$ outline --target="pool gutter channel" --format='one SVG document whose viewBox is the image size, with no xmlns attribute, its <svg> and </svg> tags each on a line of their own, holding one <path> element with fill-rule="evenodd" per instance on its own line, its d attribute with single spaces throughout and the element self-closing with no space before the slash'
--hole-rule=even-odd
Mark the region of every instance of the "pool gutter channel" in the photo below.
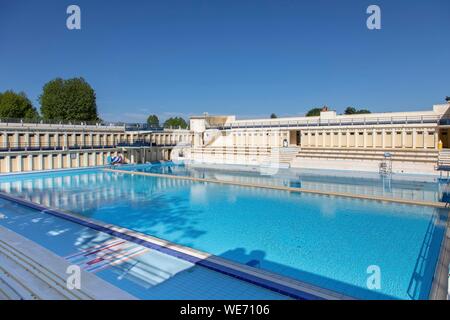
<svg viewBox="0 0 450 320">
<path fill-rule="evenodd" d="M 448 300 L 448 296 L 450 291 L 449 285 L 450 271 L 450 217 L 447 217 L 446 228 L 443 239 L 441 243 L 441 248 L 438 259 L 429 296 L 429 300 Z"/>
<path fill-rule="evenodd" d="M 447 203 L 428 201 L 411 200 L 378 196 L 372 196 L 340 192 L 324 191 L 310 189 L 278 186 L 277 186 L 230 181 L 206 178 L 201 178 L 186 176 L 180 176 L 165 174 L 143 172 L 114 169 L 104 168 L 103 171 L 124 174 L 146 176 L 164 178 L 183 180 L 188 180 L 196 182 L 212 183 L 245 187 L 269 189 L 299 193 L 317 194 L 319 195 L 351 198 L 364 200 L 368 200 L 397 203 L 411 205 L 416 205 L 440 208 L 447 208 Z"/>
<path fill-rule="evenodd" d="M 177 244 L 152 236 L 147 235 L 125 228 L 88 218 L 75 213 L 49 207 L 39 204 L 2 192 L 0 192 L 0 197 L 27 207 L 83 225 L 98 231 L 104 232 L 111 235 L 175 257 L 253 284 L 297 299 L 310 300 L 354 300 L 356 298 L 303 282 L 268 271 L 255 268 L 228 260 L 214 255 Z"/>
</svg>

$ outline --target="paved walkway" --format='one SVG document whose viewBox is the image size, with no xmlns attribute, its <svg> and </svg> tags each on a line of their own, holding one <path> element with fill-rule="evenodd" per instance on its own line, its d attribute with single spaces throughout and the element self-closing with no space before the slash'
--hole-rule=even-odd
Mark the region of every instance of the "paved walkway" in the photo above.
<svg viewBox="0 0 450 320">
<path fill-rule="evenodd" d="M 0 299 L 14 299 L 37 300 L 43 299 L 62 300 L 124 299 L 135 299 L 133 296 L 125 292 L 103 280 L 91 273 L 81 270 L 81 290 L 71 290 L 67 288 L 66 279 L 70 275 L 66 273 L 69 263 L 64 259 L 56 255 L 44 248 L 18 234 L 0 226 Z"/>
</svg>

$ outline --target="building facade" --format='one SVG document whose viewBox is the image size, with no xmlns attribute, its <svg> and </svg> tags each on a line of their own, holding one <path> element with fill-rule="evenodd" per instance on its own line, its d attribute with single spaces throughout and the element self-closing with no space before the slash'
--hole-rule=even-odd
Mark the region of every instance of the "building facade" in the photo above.
<svg viewBox="0 0 450 320">
<path fill-rule="evenodd" d="M 449 104 L 440 104 L 427 111 L 382 113 L 347 115 L 338 115 L 333 111 L 323 110 L 318 117 L 299 117 L 268 119 L 236 120 L 234 116 L 224 117 L 193 117 L 190 122 L 194 132 L 194 142 L 191 157 L 195 161 L 257 165 L 266 162 L 278 161 L 292 167 L 340 169 L 351 168 L 365 170 L 377 170 L 380 162 L 388 155 L 393 162 L 394 171 L 403 172 L 414 172 L 418 169 L 427 173 L 434 172 L 439 160 L 439 155 L 450 147 L 449 122 Z"/>
<path fill-rule="evenodd" d="M 187 130 L 128 131 L 125 126 L 101 125 L 77 125 L 59 124 L 27 123 L 20 122 L 16 123 L 0 123 L 0 173 L 9 173 L 29 171 L 75 168 L 107 165 L 107 157 L 122 155 L 126 163 L 138 163 L 151 161 L 170 160 L 170 151 L 174 145 L 181 143 L 190 143 L 191 133 Z"/>
<path fill-rule="evenodd" d="M 235 116 L 214 116 L 206 115 L 190 118 L 190 130 L 143 130 L 129 129 L 124 125 L 83 124 L 79 125 L 63 124 L 28 123 L 20 122 L 14 123 L 0 122 L 0 172 L 4 173 L 89 167 L 106 165 L 108 157 L 121 155 L 126 163 L 139 163 L 175 159 L 207 163 L 254 165 L 260 166 L 276 164 L 283 167 L 370 170 L 378 170 L 380 162 L 389 157 L 394 172 L 435 173 L 441 157 L 450 147 L 450 104 L 433 105 L 432 110 L 425 111 L 338 115 L 334 111 L 324 110 L 316 117 L 291 117 L 287 118 L 238 120 Z"/>
</svg>

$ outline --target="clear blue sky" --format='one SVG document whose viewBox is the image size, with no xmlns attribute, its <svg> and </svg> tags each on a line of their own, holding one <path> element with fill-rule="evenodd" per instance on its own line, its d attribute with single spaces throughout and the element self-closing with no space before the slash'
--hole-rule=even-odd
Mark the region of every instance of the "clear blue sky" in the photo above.
<svg viewBox="0 0 450 320">
<path fill-rule="evenodd" d="M 440 103 L 450 92 L 450 1 L 400 0 L 390 1 L 340 0 L 319 1 L 281 0 L 211 0 L 203 1 L 179 0 L 140 1 L 60 0 L 48 1 L 0 0 L 0 92 L 9 89 L 26 92 L 38 108 L 38 97 L 45 82 L 56 77 L 84 77 L 97 92 L 97 101 L 101 117 L 106 120 L 144 121 L 148 113 L 157 113 L 162 119 L 174 115 L 188 116 L 206 111 L 213 114 L 235 114 L 242 117 L 268 117 L 273 111 L 279 115 L 301 115 L 310 108 L 326 104 L 341 113 L 349 105 L 374 111 L 390 111 L 430 109 L 433 103 Z M 382 30 L 372 32 L 366 28 L 366 7 L 377 3 L 382 9 Z M 66 28 L 66 9 L 69 4 L 79 4 L 82 14 L 82 30 L 72 32 Z"/>
</svg>

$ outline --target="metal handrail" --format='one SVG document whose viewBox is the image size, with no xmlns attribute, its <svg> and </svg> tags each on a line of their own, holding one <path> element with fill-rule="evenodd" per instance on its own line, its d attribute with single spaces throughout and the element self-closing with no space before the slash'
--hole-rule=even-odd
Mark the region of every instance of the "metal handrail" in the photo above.
<svg viewBox="0 0 450 320">
<path fill-rule="evenodd" d="M 382 117 L 366 116 L 368 117 L 324 119 L 317 117 L 309 119 L 285 120 L 280 120 L 276 121 L 272 120 L 267 120 L 238 122 L 220 125 L 210 126 L 212 125 L 207 126 L 208 129 L 245 128 L 284 127 L 308 126 L 328 126 L 335 125 L 339 126 L 346 125 L 356 125 L 379 124 L 404 124 L 438 122 L 445 121 L 450 123 L 450 118 L 437 115 L 424 115 L 420 116 L 400 116 Z"/>
</svg>

